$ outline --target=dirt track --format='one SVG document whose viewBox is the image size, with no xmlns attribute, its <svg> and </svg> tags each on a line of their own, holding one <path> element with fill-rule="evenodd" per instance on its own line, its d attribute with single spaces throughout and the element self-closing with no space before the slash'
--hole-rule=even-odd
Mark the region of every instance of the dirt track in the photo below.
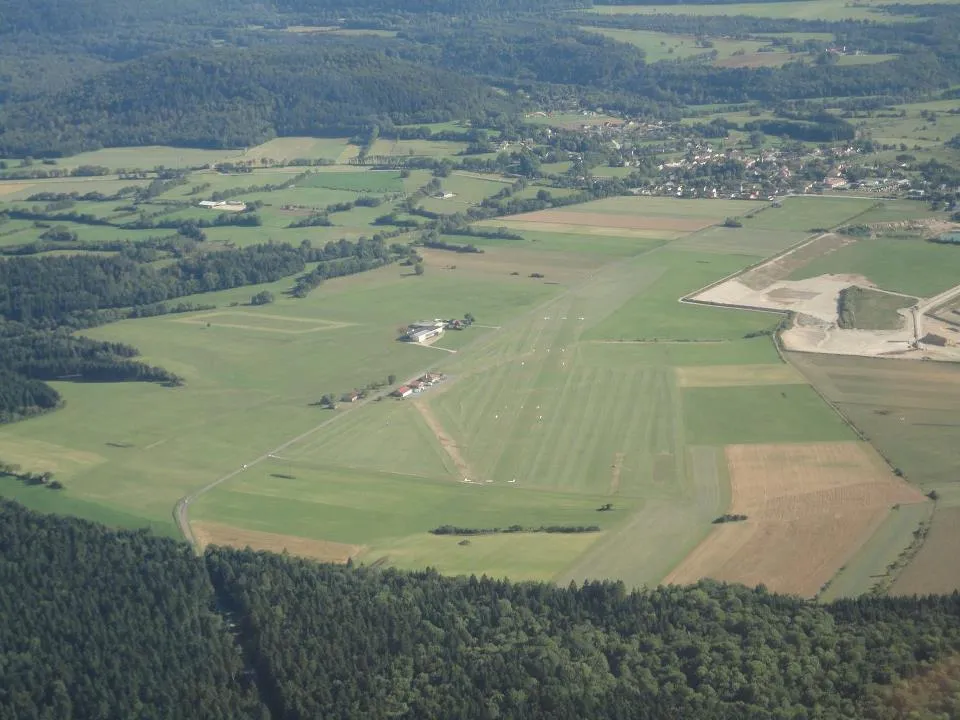
<svg viewBox="0 0 960 720">
<path fill-rule="evenodd" d="M 459 447 L 455 442 L 445 431 L 426 403 L 415 399 L 412 403 L 420 413 L 427 424 L 453 462 L 459 475 L 472 481 L 477 480 L 461 453 Z"/>
</svg>

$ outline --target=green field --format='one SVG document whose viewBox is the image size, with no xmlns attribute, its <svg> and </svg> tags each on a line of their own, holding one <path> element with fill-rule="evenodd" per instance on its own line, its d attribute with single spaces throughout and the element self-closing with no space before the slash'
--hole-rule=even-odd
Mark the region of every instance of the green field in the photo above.
<svg viewBox="0 0 960 720">
<path fill-rule="evenodd" d="M 682 35 L 652 31 L 603 28 L 584 26 L 582 30 L 598 33 L 617 41 L 633 45 L 645 51 L 647 62 L 656 62 L 662 60 L 674 60 L 710 54 L 715 49 L 718 54 L 718 59 L 727 58 L 740 51 L 753 56 L 760 48 L 770 47 L 770 42 L 759 40 L 737 40 L 721 38 L 710 38 L 713 47 L 701 47 L 697 45 L 697 38 L 691 35 Z"/>
<path fill-rule="evenodd" d="M 673 252 L 669 247 L 648 260 L 635 280 L 638 287 L 644 286 L 647 291 L 639 293 L 588 331 L 586 337 L 593 340 L 698 341 L 736 340 L 749 333 L 772 329 L 778 320 L 769 315 L 679 303 L 681 297 L 742 269 L 755 261 L 755 257 L 740 255 L 696 254 L 692 252 Z"/>
<path fill-rule="evenodd" d="M 885 290 L 921 297 L 931 297 L 957 284 L 960 271 L 960 248 L 927 242 L 916 236 L 882 236 L 874 238 L 864 238 L 824 256 L 816 258 L 792 275 L 789 279 L 804 279 L 827 273 L 848 273 L 865 275 L 878 286 Z"/>
<path fill-rule="evenodd" d="M 376 172 L 370 171 L 338 172 L 320 172 L 313 173 L 298 183 L 298 187 L 323 188 L 371 193 L 399 192 L 405 188 L 399 171 Z"/>
<path fill-rule="evenodd" d="M 691 442 L 704 445 L 717 444 L 793 442 L 850 441 L 857 439 L 855 435 L 809 386 L 803 385 L 710 388 L 686 388 L 683 394 L 685 422 Z"/>
<path fill-rule="evenodd" d="M 897 311 L 916 304 L 916 299 L 870 289 L 854 286 L 842 290 L 839 302 L 839 326 L 848 329 L 881 330 L 894 330 L 903 326 L 904 318 Z"/>
<path fill-rule="evenodd" d="M 879 202 L 871 199 L 809 196 L 810 197 L 787 197 L 782 202 L 781 208 L 771 206 L 749 218 L 743 218 L 744 226 L 751 229 L 784 230 L 807 232 L 820 228 L 829 229 L 850 222 L 859 222 L 858 216 L 872 209 Z"/>
<path fill-rule="evenodd" d="M 724 15 L 748 15 L 758 17 L 811 19 L 836 21 L 849 19 L 858 20 L 871 20 L 877 22 L 894 22 L 899 16 L 885 14 L 875 8 L 886 3 L 878 1 L 853 4 L 836 2 L 836 0 L 789 0 L 791 1 L 768 3 L 745 3 L 718 5 L 677 4 L 663 5 L 595 5 L 590 11 L 602 14 L 680 14 L 709 16 Z"/>
</svg>

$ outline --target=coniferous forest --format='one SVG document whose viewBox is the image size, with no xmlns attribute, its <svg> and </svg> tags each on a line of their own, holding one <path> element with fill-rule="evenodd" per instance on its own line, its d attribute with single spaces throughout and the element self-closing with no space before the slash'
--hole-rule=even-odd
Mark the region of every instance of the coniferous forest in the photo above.
<svg viewBox="0 0 960 720">
<path fill-rule="evenodd" d="M 897 599 L 870 597 L 821 605 L 756 589 L 712 583 L 629 592 L 619 583 L 591 583 L 571 588 L 479 578 L 447 578 L 430 571 L 416 573 L 327 565 L 267 553 L 212 548 L 200 559 L 184 544 L 140 531 L 113 531 L 86 521 L 37 514 L 9 501 L 0 501 L 0 609 L 0 717 L 21 718 L 431 718 L 840 718 L 957 717 L 960 697 L 948 672 L 960 650 L 960 596 Z"/>
</svg>

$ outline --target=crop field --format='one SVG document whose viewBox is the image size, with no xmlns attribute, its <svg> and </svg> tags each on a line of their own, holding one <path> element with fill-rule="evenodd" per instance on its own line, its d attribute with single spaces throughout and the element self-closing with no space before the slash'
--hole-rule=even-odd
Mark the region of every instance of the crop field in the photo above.
<svg viewBox="0 0 960 720">
<path fill-rule="evenodd" d="M 906 595 L 936 593 L 948 594 L 960 588 L 960 565 L 956 561 L 960 548 L 960 507 L 953 506 L 936 509 L 928 534 L 920 550 L 909 565 L 903 570 L 892 587 L 891 593 Z"/>
<path fill-rule="evenodd" d="M 876 9 L 886 3 L 878 0 L 855 4 L 839 3 L 834 0 L 792 0 L 787 2 L 765 3 L 750 3 L 726 4 L 721 7 L 712 4 L 700 5 L 695 4 L 643 5 L 596 5 L 589 11 L 601 14 L 679 14 L 713 16 L 718 15 L 749 15 L 759 17 L 782 18 L 815 19 L 835 21 L 851 19 L 856 20 L 872 20 L 876 22 L 891 22 L 901 17 L 883 13 Z"/>
<path fill-rule="evenodd" d="M 752 586 L 763 583 L 772 590 L 810 597 L 816 594 L 873 533 L 895 504 L 925 503 L 922 493 L 895 477 L 866 443 L 841 442 L 837 443 L 729 445 L 726 449 L 732 488 L 731 514 L 746 515 L 746 520 L 718 525 L 709 536 L 665 581 L 684 585 L 705 576 Z"/>
<path fill-rule="evenodd" d="M 892 568 L 915 539 L 914 534 L 922 523 L 929 521 L 933 510 L 933 504 L 928 502 L 894 505 L 886 518 L 855 555 L 846 562 L 824 591 L 818 597 L 826 603 L 834 599 L 856 597 L 888 582 Z M 953 587 L 960 586 L 960 578 L 955 578 Z M 948 558 L 953 552 L 941 555 Z"/>
<path fill-rule="evenodd" d="M 828 273 L 864 275 L 882 289 L 919 297 L 931 297 L 957 284 L 960 271 L 960 248 L 927 242 L 918 236 L 889 235 L 861 239 L 812 260 L 791 274 L 790 279 L 800 280 Z"/>
<path fill-rule="evenodd" d="M 902 572 L 893 587 L 893 592 L 940 592 L 947 583 L 950 590 L 960 588 L 960 578 L 951 572 L 956 563 L 956 508 L 960 506 L 960 487 L 957 483 L 956 469 L 960 460 L 960 425 L 957 421 L 956 408 L 960 406 L 960 368 L 953 364 L 800 354 L 790 353 L 790 361 L 854 423 L 888 461 L 902 472 L 905 478 L 924 492 L 935 491 L 939 497 L 933 516 L 931 531 L 916 557 Z"/>
</svg>

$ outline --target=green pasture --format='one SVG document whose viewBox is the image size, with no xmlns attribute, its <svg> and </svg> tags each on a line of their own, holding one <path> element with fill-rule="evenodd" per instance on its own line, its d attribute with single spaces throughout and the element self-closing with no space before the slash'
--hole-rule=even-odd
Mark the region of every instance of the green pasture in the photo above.
<svg viewBox="0 0 960 720">
<path fill-rule="evenodd" d="M 101 504 L 76 498 L 66 491 L 56 491 L 40 486 L 27 486 L 20 480 L 12 477 L 0 475 L 0 496 L 17 502 L 35 511 L 43 513 L 56 513 L 76 516 L 117 528 L 135 529 L 148 528 L 157 534 L 177 538 L 181 537 L 175 526 L 171 523 L 157 521 L 113 509 Z"/>
<path fill-rule="evenodd" d="M 337 161 L 346 155 L 351 155 L 350 149 L 355 147 L 348 144 L 348 138 L 284 137 L 274 139 L 260 145 L 243 150 L 236 159 L 245 161 L 266 159 L 278 162 L 287 162 L 297 159 L 324 159 Z"/>
<path fill-rule="evenodd" d="M 740 216 L 760 209 L 766 205 L 755 201 L 714 199 L 684 199 L 668 197 L 638 196 L 618 196 L 556 209 L 556 212 L 627 214 L 660 217 L 717 219 L 721 220 L 728 216 Z"/>
<path fill-rule="evenodd" d="M 860 224 L 869 224 L 891 222 L 900 222 L 908 220 L 933 218 L 938 216 L 943 217 L 944 213 L 930 210 L 929 203 L 921 201 L 894 199 L 885 199 L 880 201 L 872 208 L 857 217 L 855 223 Z"/>
<path fill-rule="evenodd" d="M 771 329 L 777 324 L 777 317 L 770 314 L 700 306 L 680 303 L 679 299 L 715 281 L 732 274 L 755 262 L 756 257 L 739 255 L 699 254 L 691 252 L 675 252 L 668 248 L 641 258 L 646 268 L 656 273 L 655 279 L 645 287 L 638 285 L 638 292 L 613 313 L 586 333 L 586 338 L 594 340 L 678 340 L 682 341 L 735 340 L 747 334 Z"/>
<path fill-rule="evenodd" d="M 352 470 L 348 468 L 312 466 L 272 459 L 203 497 L 194 508 L 194 519 L 219 522 L 242 528 L 364 545 L 359 561 L 411 568 L 431 566 L 449 574 L 485 573 L 497 577 L 550 580 L 603 533 L 575 535 L 531 534 L 471 537 L 469 544 L 461 545 L 462 537 L 432 535 L 428 531 L 445 523 L 465 527 L 505 527 L 515 524 L 536 527 L 543 525 L 598 525 L 606 529 L 623 521 L 632 504 L 624 503 L 620 512 L 597 513 L 605 497 L 526 490 L 508 485 L 466 484 L 451 479 L 435 480 L 397 474 Z"/>
<path fill-rule="evenodd" d="M 369 156 L 373 157 L 384 156 L 423 156 L 441 158 L 457 155 L 467 147 L 467 143 L 463 142 L 432 140 L 397 140 L 384 137 L 380 137 L 374 143 L 369 152 Z"/>
<path fill-rule="evenodd" d="M 298 182 L 298 187 L 323 188 L 378 194 L 392 192 L 401 192 L 404 188 L 404 183 L 398 171 L 376 171 L 363 170 L 350 172 L 326 172 L 320 171 L 314 172 Z"/>
<path fill-rule="evenodd" d="M 960 276 L 960 248 L 927 242 L 920 237 L 887 235 L 874 238 L 864 238 L 813 260 L 792 274 L 789 279 L 804 279 L 828 273 L 863 274 L 882 289 L 920 297 L 931 297 L 957 284 Z"/>
<path fill-rule="evenodd" d="M 136 147 L 105 148 L 100 150 L 82 153 L 58 160 L 58 166 L 72 168 L 84 165 L 102 166 L 115 170 L 128 169 L 152 170 L 157 167 L 176 168 L 199 167 L 229 160 L 236 160 L 243 150 L 236 149 L 210 150 L 164 146 L 140 146 Z"/>
<path fill-rule="evenodd" d="M 960 114 L 950 113 L 946 111 L 960 107 L 960 101 L 952 100 L 945 108 L 946 102 L 923 103 L 894 106 L 893 111 L 906 111 L 906 117 L 875 117 L 863 118 L 875 138 L 882 139 L 883 143 L 892 144 L 905 143 L 912 148 L 917 141 L 921 141 L 925 144 L 945 142 L 960 132 Z M 922 111 L 928 111 L 936 113 L 933 120 L 919 116 Z"/>
<path fill-rule="evenodd" d="M 905 319 L 897 311 L 916 305 L 916 298 L 883 292 L 868 288 L 848 288 L 842 295 L 843 308 L 841 318 L 845 322 L 844 327 L 869 330 L 893 330 L 903 327 Z"/>
<path fill-rule="evenodd" d="M 802 232 L 809 232 L 816 228 L 831 228 L 850 222 L 859 222 L 859 216 L 874 207 L 878 200 L 841 197 L 805 196 L 794 196 L 782 199 L 782 207 L 770 206 L 750 218 L 743 218 L 744 226 L 751 229 L 780 230 L 790 230 Z"/>
<path fill-rule="evenodd" d="M 120 180 L 115 177 L 105 177 L 79 178 L 61 178 L 11 181 L 0 181 L 0 202 L 7 202 L 23 200 L 30 196 L 41 192 L 62 193 L 69 193 L 76 192 L 82 194 L 90 192 L 100 192 L 106 195 L 111 195 L 124 188 L 132 186 L 146 186 L 151 181 L 145 180 Z"/>
<path fill-rule="evenodd" d="M 770 41 L 761 40 L 738 40 L 712 37 L 708 38 L 713 47 L 699 47 L 695 36 L 653 31 L 590 27 L 582 26 L 582 30 L 601 34 L 614 40 L 627 43 L 644 50 L 647 62 L 682 59 L 710 54 L 715 49 L 718 59 L 728 58 L 740 51 L 749 55 L 755 54 L 762 48 L 771 47 Z"/>
<path fill-rule="evenodd" d="M 737 228 L 730 228 L 719 226 L 709 227 L 670 243 L 670 249 L 713 254 L 752 255 L 760 257 L 767 257 L 778 253 L 806 239 L 809 235 L 804 232 L 784 230 L 757 229 L 747 220 L 749 227 Z"/>
<path fill-rule="evenodd" d="M 855 440 L 856 436 L 809 385 L 684 388 L 682 398 L 684 423 L 689 441 L 696 444 L 718 444 L 840 441 Z"/>
<path fill-rule="evenodd" d="M 522 235 L 523 240 L 519 240 L 458 236 L 446 236 L 447 242 L 469 242 L 481 248 L 492 247 L 504 247 L 530 249 L 538 251 L 571 253 L 605 257 L 610 259 L 634 256 L 666 243 L 668 241 L 645 238 L 626 238 L 607 235 L 580 235 L 572 233 L 557 233 L 522 230 L 513 230 Z M 496 229 L 502 225 L 495 220 L 481 222 L 476 226 L 488 229 Z"/>
<path fill-rule="evenodd" d="M 842 568 L 818 599 L 828 602 L 841 598 L 852 598 L 867 593 L 885 577 L 889 567 L 914 540 L 913 534 L 923 522 L 929 520 L 933 506 L 931 502 L 895 506 L 869 539 Z"/>
<path fill-rule="evenodd" d="M 585 13 L 593 12 L 601 14 L 676 14 L 709 16 L 726 15 L 748 15 L 757 17 L 806 19 L 835 21 L 844 20 L 871 20 L 877 22 L 894 22 L 905 16 L 889 15 L 878 10 L 877 7 L 885 3 L 876 0 L 872 3 L 853 4 L 836 2 L 836 0 L 794 0 L 787 2 L 761 3 L 743 3 L 719 5 L 676 4 L 662 5 L 596 5 Z"/>
<path fill-rule="evenodd" d="M 837 64 L 840 66 L 854 66 L 874 64 L 891 61 L 900 57 L 896 54 L 862 54 L 858 55 L 842 55 L 837 58 Z"/>
<path fill-rule="evenodd" d="M 728 341 L 700 343 L 686 342 L 658 342 L 642 343 L 626 342 L 586 341 L 579 346 L 578 352 L 590 366 L 620 368 L 636 366 L 669 367 L 719 366 L 730 365 L 763 365 L 776 364 L 781 362 L 770 337 L 762 336 L 756 338 Z"/>
</svg>

